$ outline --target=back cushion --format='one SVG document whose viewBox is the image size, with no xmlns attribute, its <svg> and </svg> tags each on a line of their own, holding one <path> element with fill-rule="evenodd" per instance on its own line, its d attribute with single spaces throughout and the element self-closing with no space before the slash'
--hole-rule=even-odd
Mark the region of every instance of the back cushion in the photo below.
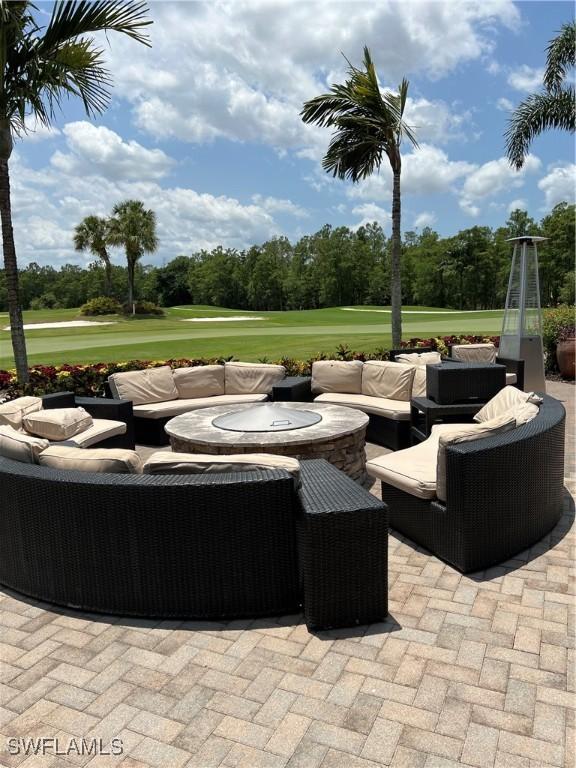
<svg viewBox="0 0 576 768">
<path fill-rule="evenodd" d="M 179 368 L 173 370 L 174 383 L 178 392 L 179 398 L 200 398 L 221 395 L 225 394 L 225 371 L 223 365 L 207 365 L 203 366 L 199 366 Z"/>
<path fill-rule="evenodd" d="M 40 453 L 44 450 L 48 448 L 49 444 L 48 440 L 37 438 L 18 431 L 7 425 L 4 425 L 0 427 L 0 456 L 24 463 L 31 464 L 37 464 Z"/>
<path fill-rule="evenodd" d="M 427 391 L 427 369 L 426 365 L 416 365 L 414 372 L 414 377 L 412 387 L 412 397 L 426 397 Z"/>
<path fill-rule="evenodd" d="M 168 365 L 139 371 L 123 372 L 114 374 L 107 378 L 114 398 L 131 400 L 134 405 L 174 400 L 178 398 L 178 391 L 175 385 L 171 369 Z"/>
<path fill-rule="evenodd" d="M 274 385 L 284 379 L 286 372 L 284 367 L 280 365 L 233 362 L 226 362 L 224 366 L 225 370 L 225 394 L 235 395 L 244 394 L 270 394 Z"/>
<path fill-rule="evenodd" d="M 50 446 L 40 456 L 39 465 L 61 470 L 71 470 L 100 473 L 137 474 L 142 473 L 142 461 L 135 451 L 124 449 L 89 449 L 60 446 Z"/>
<path fill-rule="evenodd" d="M 362 394 L 402 401 L 410 400 L 415 370 L 415 366 L 406 364 L 387 361 L 369 361 L 364 364 L 362 376 Z"/>
<path fill-rule="evenodd" d="M 491 437 L 497 434 L 508 431 L 516 427 L 516 420 L 514 414 L 506 413 L 480 424 L 464 424 L 454 425 L 454 430 L 443 431 L 439 438 L 438 447 L 436 496 L 442 501 L 446 501 L 446 446 L 451 444 L 471 441 Z"/>
<path fill-rule="evenodd" d="M 437 364 L 441 363 L 442 358 L 440 353 L 436 351 L 430 351 L 432 352 L 416 353 L 412 353 L 400 354 L 395 356 L 395 361 L 398 362 L 415 365 L 420 365 Z"/>
<path fill-rule="evenodd" d="M 481 362 L 494 363 L 496 359 L 497 353 L 496 347 L 491 343 L 481 344 L 457 345 L 452 346 L 452 357 L 459 360 L 467 362 Z"/>
<path fill-rule="evenodd" d="M 350 361 L 323 360 L 314 362 L 312 366 L 312 376 L 311 389 L 314 394 L 328 393 L 361 394 L 362 390 L 362 378 L 363 362 L 358 360 Z"/>
<path fill-rule="evenodd" d="M 42 409 L 43 404 L 41 398 L 37 397 L 26 396 L 20 397 L 8 402 L 0 404 L 0 425 L 6 425 L 11 426 L 18 431 L 22 428 L 22 420 L 25 415 Z"/>
<path fill-rule="evenodd" d="M 71 408 L 49 409 L 39 411 L 29 414 L 23 418 L 23 426 L 27 433 L 53 441 L 61 441 L 72 437 L 92 426 L 93 420 L 90 414 L 82 407 Z"/>
<path fill-rule="evenodd" d="M 244 454 L 220 455 L 177 453 L 166 451 L 160 451 L 151 455 L 144 465 L 143 470 L 145 474 L 197 474 L 226 473 L 259 469 L 283 469 L 289 472 L 298 484 L 300 480 L 300 465 L 297 459 L 290 457 L 271 454 Z"/>
<path fill-rule="evenodd" d="M 492 419 L 504 413 L 511 412 L 513 409 L 526 403 L 530 403 L 538 405 L 542 401 L 534 392 L 524 392 L 513 386 L 507 386 L 502 389 L 489 401 L 478 412 L 474 417 L 474 421 L 481 423 Z"/>
</svg>

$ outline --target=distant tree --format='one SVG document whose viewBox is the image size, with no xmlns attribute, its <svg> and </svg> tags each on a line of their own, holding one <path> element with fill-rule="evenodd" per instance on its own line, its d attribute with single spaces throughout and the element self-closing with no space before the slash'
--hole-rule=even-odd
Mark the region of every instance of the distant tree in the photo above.
<svg viewBox="0 0 576 768">
<path fill-rule="evenodd" d="M 576 62 L 576 22 L 570 22 L 563 25 L 557 36 L 551 40 L 547 50 L 547 62 L 543 80 L 544 92 L 530 95 L 518 105 L 511 118 L 505 135 L 507 155 L 510 163 L 518 170 L 522 168 L 531 143 L 536 136 L 549 129 L 559 129 L 574 133 L 576 120 L 575 92 L 573 84 L 567 82 L 567 75 L 570 69 L 574 67 Z"/>
<path fill-rule="evenodd" d="M 318 96 L 306 102 L 300 115 L 305 123 L 313 123 L 335 129 L 327 152 L 322 163 L 324 169 L 340 179 L 349 178 L 353 183 L 369 177 L 374 171 L 379 170 L 384 153 L 388 158 L 393 174 L 391 279 L 392 339 L 394 347 L 400 345 L 402 334 L 401 306 L 402 302 L 401 279 L 401 142 L 404 136 L 417 148 L 417 142 L 414 134 L 403 118 L 407 100 L 409 83 L 405 78 L 400 85 L 398 93 L 382 93 L 369 49 L 364 47 L 364 69 L 358 69 L 349 63 L 349 79 L 342 85 L 332 85 L 329 93 Z"/>
<path fill-rule="evenodd" d="M 540 269 L 541 295 L 543 304 L 556 305 L 561 299 L 561 295 L 569 295 L 565 288 L 568 273 L 574 269 L 574 255 L 576 251 L 575 233 L 576 229 L 576 206 L 563 202 L 556 206 L 541 222 L 541 234 L 549 239 L 540 245 L 538 250 Z"/>
<path fill-rule="evenodd" d="M 112 216 L 109 222 L 108 242 L 112 245 L 124 247 L 127 261 L 128 292 L 127 301 L 130 308 L 134 301 L 135 266 L 145 253 L 154 253 L 158 246 L 158 240 L 156 232 L 156 216 L 154 211 L 145 208 L 143 202 L 136 200 L 127 200 L 114 206 Z"/>
<path fill-rule="evenodd" d="M 81 99 L 85 112 L 90 116 L 102 113 L 108 105 L 111 76 L 103 65 L 103 52 L 90 35 L 104 31 L 120 32 L 141 43 L 149 45 L 149 40 L 142 29 L 153 22 L 146 18 L 147 5 L 139 0 L 101 0 L 89 1 L 57 0 L 53 5 L 50 21 L 44 29 L 39 26 L 34 5 L 24 0 L 0 0 L 0 211 L 4 260 L 12 343 L 18 380 L 22 386 L 29 382 L 26 347 L 19 290 L 18 269 L 12 222 L 9 163 L 12 152 L 14 136 L 21 136 L 27 132 L 27 118 L 31 117 L 45 126 L 51 125 L 56 111 L 65 97 L 75 96 Z"/>
<path fill-rule="evenodd" d="M 105 292 L 107 296 L 112 296 L 112 267 L 107 248 L 108 243 L 109 225 L 107 219 L 93 215 L 83 218 L 83 221 L 75 227 L 74 234 L 74 246 L 77 251 L 87 251 L 98 257 L 102 261 L 105 271 Z"/>
<path fill-rule="evenodd" d="M 183 255 L 179 255 L 163 266 L 155 269 L 153 276 L 154 286 L 156 293 L 156 301 L 162 306 L 166 307 L 184 304 L 188 304 L 192 302 L 192 296 L 188 284 L 188 277 L 192 260 L 191 258 Z"/>
</svg>

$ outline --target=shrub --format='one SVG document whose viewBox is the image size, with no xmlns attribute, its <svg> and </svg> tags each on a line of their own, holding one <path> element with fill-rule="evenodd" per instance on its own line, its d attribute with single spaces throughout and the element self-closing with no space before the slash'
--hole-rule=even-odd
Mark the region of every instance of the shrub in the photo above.
<svg viewBox="0 0 576 768">
<path fill-rule="evenodd" d="M 62 308 L 62 305 L 53 293 L 49 292 L 43 294 L 40 296 L 35 298 L 30 301 L 30 310 L 54 309 Z"/>
<path fill-rule="evenodd" d="M 145 315 L 164 316 L 164 310 L 153 302 L 147 301 L 140 301 L 135 303 L 134 312 L 137 315 Z M 124 315 L 133 315 L 133 306 L 126 304 L 122 308 Z"/>
<path fill-rule="evenodd" d="M 550 372 L 554 372 L 558 370 L 556 355 L 556 348 L 562 329 L 575 327 L 575 307 L 566 305 L 543 310 L 543 344 L 545 356 L 545 362 L 546 370 Z"/>
<path fill-rule="evenodd" d="M 108 315 L 113 314 L 119 314 L 121 311 L 121 305 L 116 299 L 109 297 L 101 296 L 88 300 L 80 309 L 80 314 L 88 316 Z"/>
</svg>

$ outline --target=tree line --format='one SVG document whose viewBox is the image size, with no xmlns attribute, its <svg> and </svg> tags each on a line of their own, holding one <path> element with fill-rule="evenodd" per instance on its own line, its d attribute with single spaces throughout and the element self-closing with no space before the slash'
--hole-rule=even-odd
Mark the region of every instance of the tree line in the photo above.
<svg viewBox="0 0 576 768">
<path fill-rule="evenodd" d="M 391 243 L 378 223 L 374 223 L 355 229 L 327 225 L 293 243 L 281 236 L 242 251 L 220 247 L 188 255 L 180 255 L 160 267 L 137 262 L 134 267 L 134 290 L 136 299 L 150 301 L 163 306 L 203 304 L 255 311 L 308 309 L 347 305 L 389 305 L 391 290 Z M 514 211 L 503 226 L 495 229 L 479 226 L 463 230 L 451 237 L 442 237 L 429 227 L 419 232 L 405 232 L 402 241 L 402 300 L 404 305 L 436 306 L 466 310 L 500 308 L 504 305 L 512 251 L 508 238 L 527 233 L 550 238 L 539 246 L 541 294 L 542 304 L 548 306 L 574 302 L 575 207 L 562 202 L 538 223 L 524 211 Z M 91 298 L 107 294 L 124 301 L 128 285 L 128 268 L 98 259 L 86 267 L 68 263 L 60 268 L 32 263 L 20 270 L 21 303 L 25 309 L 78 307 Z M 0 311 L 7 308 L 7 291 L 4 273 L 0 271 Z"/>
</svg>

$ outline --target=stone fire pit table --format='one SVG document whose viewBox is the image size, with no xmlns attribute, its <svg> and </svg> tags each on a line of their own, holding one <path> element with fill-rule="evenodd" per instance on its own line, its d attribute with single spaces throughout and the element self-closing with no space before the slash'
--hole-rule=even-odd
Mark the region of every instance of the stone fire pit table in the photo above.
<svg viewBox="0 0 576 768">
<path fill-rule="evenodd" d="M 289 456 L 299 459 L 325 459 L 362 485 L 366 479 L 365 438 L 369 417 L 361 411 L 346 407 L 316 403 L 273 404 L 280 409 L 284 408 L 294 411 L 306 411 L 322 415 L 321 420 L 310 426 L 279 431 L 232 431 L 215 426 L 212 421 L 226 414 L 239 413 L 245 410 L 266 407 L 267 403 L 215 407 L 198 409 L 171 419 L 165 426 L 173 452 L 216 454 L 252 453 L 268 453 Z"/>
</svg>

